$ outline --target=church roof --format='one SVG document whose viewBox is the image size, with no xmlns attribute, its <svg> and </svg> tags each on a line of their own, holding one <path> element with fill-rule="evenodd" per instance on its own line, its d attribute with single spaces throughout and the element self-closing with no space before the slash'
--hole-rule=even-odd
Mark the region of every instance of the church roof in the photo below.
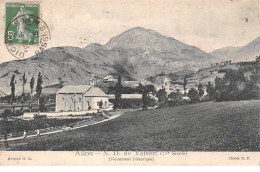
<svg viewBox="0 0 260 172">
<path fill-rule="evenodd" d="M 87 97 L 108 97 L 108 95 L 103 92 L 100 88 L 96 87 L 91 87 L 86 93 L 84 96 Z"/>
<path fill-rule="evenodd" d="M 72 94 L 84 94 L 84 96 L 89 97 L 108 97 L 108 95 L 103 92 L 100 88 L 91 86 L 92 85 L 65 85 L 64 87 L 57 91 L 57 94 L 67 94 L 65 93 Z"/>
<path fill-rule="evenodd" d="M 164 82 L 170 82 L 170 81 L 167 76 L 164 80 Z"/>
<path fill-rule="evenodd" d="M 86 92 L 90 89 L 91 86 L 89 85 L 67 85 L 63 86 L 59 91 L 58 89 L 57 94 L 62 93 L 73 93 L 80 94 L 80 93 L 82 94 Z"/>
</svg>

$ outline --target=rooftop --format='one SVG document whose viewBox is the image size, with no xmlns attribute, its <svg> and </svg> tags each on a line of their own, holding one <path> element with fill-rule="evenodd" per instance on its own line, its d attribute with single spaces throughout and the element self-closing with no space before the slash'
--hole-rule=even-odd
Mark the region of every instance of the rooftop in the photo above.
<svg viewBox="0 0 260 172">
<path fill-rule="evenodd" d="M 89 85 L 65 85 L 64 87 L 57 91 L 57 94 L 67 94 L 65 93 L 72 94 L 84 94 L 84 96 L 89 97 L 108 97 L 108 95 L 104 93 L 101 89 L 97 87 L 93 87 Z"/>
<path fill-rule="evenodd" d="M 84 96 L 87 97 L 108 97 L 108 95 L 103 92 L 100 88 L 96 87 L 91 87 Z"/>
<path fill-rule="evenodd" d="M 64 93 L 69 93 L 82 94 L 88 91 L 91 87 L 90 85 L 67 85 L 63 86 L 59 91 L 58 89 L 57 94 Z"/>
</svg>

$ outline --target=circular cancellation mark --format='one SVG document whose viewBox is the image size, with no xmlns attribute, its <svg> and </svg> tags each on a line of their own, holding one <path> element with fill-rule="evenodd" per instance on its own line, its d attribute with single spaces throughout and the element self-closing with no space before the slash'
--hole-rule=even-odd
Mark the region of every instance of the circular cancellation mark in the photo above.
<svg viewBox="0 0 260 172">
<path fill-rule="evenodd" d="M 36 54 L 37 55 L 46 49 L 48 44 L 48 41 L 51 40 L 51 36 L 50 31 L 47 25 L 42 19 L 37 16 L 31 15 L 22 15 L 12 20 L 7 26 L 5 32 L 5 42 L 7 49 L 12 55 L 18 59 L 22 59 L 27 58 Z"/>
</svg>

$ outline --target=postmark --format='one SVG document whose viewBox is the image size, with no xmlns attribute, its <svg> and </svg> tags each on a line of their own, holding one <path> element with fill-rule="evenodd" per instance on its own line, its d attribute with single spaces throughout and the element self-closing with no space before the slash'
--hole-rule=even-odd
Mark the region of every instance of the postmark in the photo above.
<svg viewBox="0 0 260 172">
<path fill-rule="evenodd" d="M 39 13 L 40 8 L 39 4 L 35 4 L 13 3 L 6 3 L 6 22 L 5 39 L 5 43 L 8 50 L 13 56 L 19 59 L 23 59 L 32 56 L 41 52 L 47 48 L 48 42 L 51 38 L 50 32 L 46 23 L 40 18 Z"/>
</svg>

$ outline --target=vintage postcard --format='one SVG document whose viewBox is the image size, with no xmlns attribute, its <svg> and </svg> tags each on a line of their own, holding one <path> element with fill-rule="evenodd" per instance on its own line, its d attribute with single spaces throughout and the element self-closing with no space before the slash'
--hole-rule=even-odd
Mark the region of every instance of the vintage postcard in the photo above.
<svg viewBox="0 0 260 172">
<path fill-rule="evenodd" d="M 172 165 L 260 165 L 260 20 L 260 0 L 83 0 L 0 0 L 0 165 Z"/>
</svg>

